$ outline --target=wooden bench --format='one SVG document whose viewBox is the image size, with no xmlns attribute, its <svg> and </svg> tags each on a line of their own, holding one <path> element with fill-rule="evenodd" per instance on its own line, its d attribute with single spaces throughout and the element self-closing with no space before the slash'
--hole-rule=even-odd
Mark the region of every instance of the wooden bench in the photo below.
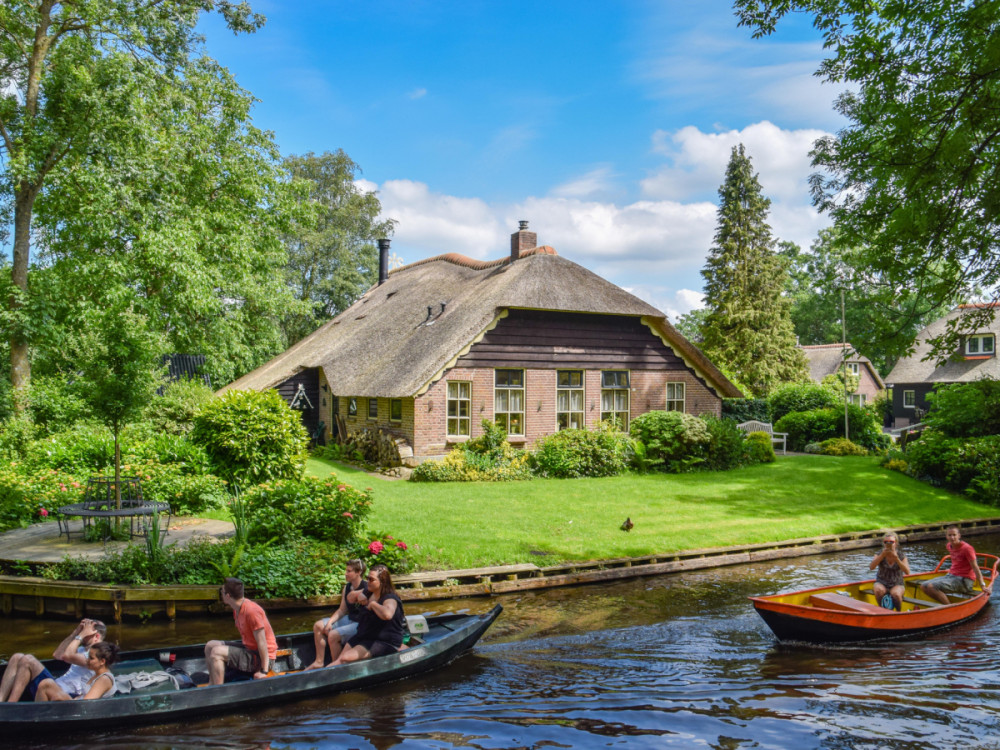
<svg viewBox="0 0 1000 750">
<path fill-rule="evenodd" d="M 786 447 L 787 433 L 779 432 L 774 432 L 772 424 L 755 420 L 751 420 L 737 425 L 737 429 L 748 434 L 755 432 L 762 432 L 769 435 L 773 446 L 780 444 L 782 454 L 786 454 Z"/>
<path fill-rule="evenodd" d="M 868 614 L 884 614 L 890 611 L 878 606 L 857 600 L 847 595 L 830 592 L 811 595 L 809 601 L 811 606 L 819 608 Z"/>
</svg>

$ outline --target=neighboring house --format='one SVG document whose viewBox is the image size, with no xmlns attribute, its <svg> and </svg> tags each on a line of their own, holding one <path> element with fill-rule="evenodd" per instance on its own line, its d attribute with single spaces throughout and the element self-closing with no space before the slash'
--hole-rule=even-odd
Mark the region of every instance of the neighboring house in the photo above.
<svg viewBox="0 0 1000 750">
<path fill-rule="evenodd" d="M 885 389 L 885 384 L 872 363 L 868 358 L 861 355 L 848 343 L 847 347 L 846 368 L 848 373 L 858 378 L 858 387 L 847 396 L 851 402 L 862 406 L 868 403 L 881 391 Z M 844 344 L 832 344 L 801 346 L 807 360 L 812 380 L 820 384 L 824 378 L 840 371 L 844 362 Z"/>
<path fill-rule="evenodd" d="M 329 427 L 340 422 L 349 431 L 378 427 L 405 440 L 416 461 L 444 454 L 456 445 L 480 434 L 483 419 L 503 424 L 513 444 L 531 449 L 539 438 L 567 427 L 593 427 L 603 420 L 615 420 L 625 429 L 633 418 L 647 411 L 673 409 L 696 415 L 721 413 L 721 398 L 743 396 L 737 388 L 655 308 L 545 246 L 538 248 L 536 236 L 525 223 L 512 235 L 510 257 L 482 262 L 457 254 L 440 255 L 387 272 L 388 241 L 380 241 L 380 282 L 349 308 L 285 352 L 221 390 L 278 388 L 287 399 L 302 388 L 316 409 L 311 423 L 321 420 Z"/>
<path fill-rule="evenodd" d="M 919 332 L 913 353 L 899 360 L 886 379 L 893 392 L 893 414 L 896 428 L 919 423 L 928 406 L 926 395 L 939 384 L 948 383 L 971 382 L 985 377 L 1000 378 L 1000 367 L 996 355 L 996 340 L 1000 327 L 1000 319 L 996 318 L 987 325 L 975 328 L 972 322 L 958 328 L 965 331 L 961 336 L 957 349 L 951 353 L 943 364 L 938 364 L 938 357 L 930 357 L 932 347 L 931 340 L 945 333 L 949 324 L 986 307 L 999 308 L 997 303 L 961 305 Z"/>
</svg>

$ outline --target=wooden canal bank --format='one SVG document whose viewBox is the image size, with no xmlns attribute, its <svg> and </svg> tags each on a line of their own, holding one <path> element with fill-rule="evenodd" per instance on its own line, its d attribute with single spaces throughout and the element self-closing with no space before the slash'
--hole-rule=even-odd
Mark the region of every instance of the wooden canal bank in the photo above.
<svg viewBox="0 0 1000 750">
<path fill-rule="evenodd" d="M 684 551 L 643 557 L 572 563 L 540 567 L 529 563 L 478 569 L 422 572 L 395 577 L 396 589 L 404 601 L 427 600 L 496 595 L 534 589 L 602 582 L 627 578 L 656 575 L 874 547 L 880 545 L 884 529 L 731 547 Z M 118 621 L 128 618 L 195 616 L 230 613 L 218 600 L 218 586 L 144 585 L 113 585 L 0 575 L 0 610 L 5 615 L 78 618 L 89 616 Z M 268 611 L 336 607 L 339 602 L 335 596 L 309 599 L 270 599 L 263 602 Z M 895 529 L 902 543 L 932 540 L 942 540 L 948 523 L 934 523 Z M 964 537 L 1000 532 L 1000 517 L 960 522 Z"/>
</svg>

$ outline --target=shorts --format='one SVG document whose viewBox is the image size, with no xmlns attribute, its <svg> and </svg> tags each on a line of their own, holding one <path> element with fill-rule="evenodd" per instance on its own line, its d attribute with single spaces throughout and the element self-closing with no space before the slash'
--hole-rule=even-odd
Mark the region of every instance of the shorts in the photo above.
<svg viewBox="0 0 1000 750">
<path fill-rule="evenodd" d="M 46 679 L 54 679 L 49 671 L 44 666 L 41 671 L 34 679 L 30 681 L 27 688 L 33 700 L 36 695 L 37 690 L 41 682 Z"/>
<path fill-rule="evenodd" d="M 965 594 L 972 594 L 974 590 L 974 581 L 971 579 L 953 575 L 949 573 L 944 576 L 929 580 L 927 584 L 942 592 L 948 593 Z"/>
<path fill-rule="evenodd" d="M 226 664 L 229 667 L 237 671 L 252 674 L 260 671 L 260 660 L 256 651 L 251 651 L 245 647 L 241 641 L 227 641 L 228 653 Z"/>
<path fill-rule="evenodd" d="M 372 640 L 363 640 L 356 642 L 351 640 L 347 642 L 347 646 L 360 646 L 366 649 L 372 658 L 393 654 L 399 652 L 399 646 L 390 644 L 384 641 Z"/>
<path fill-rule="evenodd" d="M 340 640 L 343 645 L 345 643 L 356 634 L 358 626 L 358 622 L 350 620 L 348 617 L 342 617 L 335 622 L 332 629 L 340 635 Z M 326 627 L 331 618 L 324 618 L 322 621 L 322 627 Z"/>
</svg>

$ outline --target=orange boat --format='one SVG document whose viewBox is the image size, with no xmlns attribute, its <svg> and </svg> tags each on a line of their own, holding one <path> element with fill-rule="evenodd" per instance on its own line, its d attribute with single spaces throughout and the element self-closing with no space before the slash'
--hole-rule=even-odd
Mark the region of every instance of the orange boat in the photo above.
<svg viewBox="0 0 1000 750">
<path fill-rule="evenodd" d="M 986 582 L 986 591 L 980 590 L 977 584 L 973 594 L 966 596 L 948 594 L 951 604 L 943 605 L 928 598 L 920 589 L 920 583 L 947 573 L 950 556 L 944 557 L 933 571 L 905 576 L 905 592 L 901 611 L 883 609 L 875 600 L 872 580 L 759 597 L 750 597 L 756 610 L 780 640 L 819 643 L 837 643 L 904 638 L 950 627 L 975 617 L 988 604 L 1000 559 L 995 555 L 977 554 L 977 560 Z"/>
</svg>

